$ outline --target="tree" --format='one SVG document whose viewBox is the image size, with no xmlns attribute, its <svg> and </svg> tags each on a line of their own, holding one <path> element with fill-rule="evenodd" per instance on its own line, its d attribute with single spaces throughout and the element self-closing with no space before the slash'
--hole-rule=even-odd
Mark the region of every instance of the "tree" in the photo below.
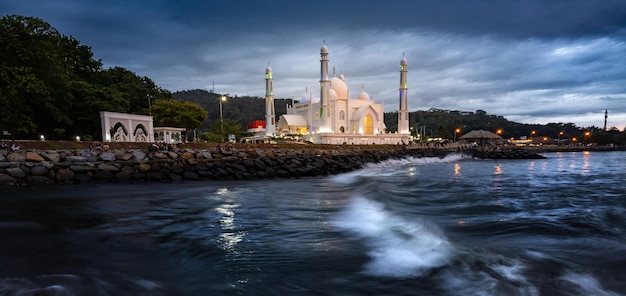
<svg viewBox="0 0 626 296">
<path fill-rule="evenodd" d="M 48 129 L 57 122 L 66 122 L 68 118 L 56 102 L 56 95 L 65 93 L 68 80 L 68 76 L 62 64 L 59 53 L 58 46 L 61 37 L 59 33 L 47 23 L 37 18 L 18 16 L 4 16 L 0 21 L 0 64 L 3 82 L 0 86 L 1 103 L 0 108 L 4 110 L 2 115 L 13 112 L 8 118 L 4 118 L 4 124 L 17 133 L 33 133 L 37 129 Z M 11 123 L 6 123 L 10 120 L 18 120 Z"/>
<path fill-rule="evenodd" d="M 31 116 L 33 107 L 29 103 L 29 98 L 41 96 L 46 96 L 45 87 L 42 81 L 38 79 L 30 69 L 25 67 L 14 67 L 0 66 L 0 125 L 2 129 L 10 132 L 13 138 L 22 134 L 28 133 L 35 129 L 36 125 Z"/>
<path fill-rule="evenodd" d="M 214 120 L 210 125 L 208 130 L 200 135 L 200 138 L 205 141 L 212 142 L 220 142 L 228 139 L 228 135 L 232 134 L 235 135 L 236 139 L 240 139 L 244 137 L 250 136 L 241 125 L 236 122 L 232 120 L 224 120 L 222 125 L 219 120 Z"/>
<path fill-rule="evenodd" d="M 169 99 L 158 99 L 152 105 L 152 113 L 154 117 L 155 126 L 185 127 L 188 130 L 192 130 L 198 128 L 207 118 L 207 112 L 200 106 L 194 103 L 184 101 Z"/>
<path fill-rule="evenodd" d="M 42 20 L 37 18 L 12 15 L 3 17 L 0 21 L 0 75 L 3 79 L 0 83 L 0 106 L 3 126 L 13 131 L 15 136 L 20 134 L 32 136 L 41 132 L 53 139 L 55 134 L 60 137 L 74 132 L 74 111 L 82 112 L 73 105 L 82 98 L 73 96 L 76 92 L 72 89 L 74 81 L 89 81 L 101 68 L 101 62 L 93 59 L 91 49 L 72 37 L 63 36 L 54 28 Z"/>
</svg>

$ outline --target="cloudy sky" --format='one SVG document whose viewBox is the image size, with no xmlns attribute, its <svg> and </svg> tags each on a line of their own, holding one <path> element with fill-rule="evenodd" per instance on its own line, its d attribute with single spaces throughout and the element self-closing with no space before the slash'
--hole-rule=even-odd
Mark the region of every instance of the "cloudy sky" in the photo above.
<svg viewBox="0 0 626 296">
<path fill-rule="evenodd" d="M 397 110 L 398 100 L 399 64 L 403 54 L 409 61 L 409 111 L 434 108 L 467 111 L 481 110 L 522 123 L 573 123 L 580 127 L 604 126 L 604 110 L 609 109 L 608 127 L 616 126 L 621 130 L 626 126 L 626 0 L 524 0 L 486 0 L 482 1 L 444 0 L 369 1 L 365 0 L 306 1 L 286 0 L 224 0 L 220 1 L 112 0 L 89 1 L 77 0 L 0 0 L 0 15 L 14 14 L 39 17 L 56 28 L 64 35 L 73 36 L 92 49 L 96 58 L 101 59 L 105 67 L 120 66 L 152 79 L 160 86 L 171 91 L 201 89 L 234 95 L 264 96 L 264 72 L 269 62 L 274 74 L 274 93 L 277 98 L 302 98 L 307 88 L 319 98 L 319 51 L 324 41 L 329 49 L 330 68 L 345 76 L 351 95 L 357 96 L 362 87 L 389 112 Z"/>
</svg>

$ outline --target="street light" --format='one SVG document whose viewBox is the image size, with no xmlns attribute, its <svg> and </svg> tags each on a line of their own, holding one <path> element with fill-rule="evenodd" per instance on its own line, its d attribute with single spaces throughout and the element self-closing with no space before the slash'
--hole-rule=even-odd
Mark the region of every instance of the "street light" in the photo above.
<svg viewBox="0 0 626 296">
<path fill-rule="evenodd" d="M 454 132 L 454 137 L 453 142 L 456 142 L 456 134 L 459 133 L 460 133 L 460 128 L 456 128 Z"/>
<path fill-rule="evenodd" d="M 145 95 L 147 96 L 148 103 L 149 107 L 149 115 L 152 116 L 151 111 L 151 99 L 150 94 Z"/>
<path fill-rule="evenodd" d="M 221 96 L 220 101 L 219 99 L 220 117 L 221 137 L 221 141 L 223 142 L 224 141 L 223 132 L 223 119 L 222 102 L 226 102 L 226 96 Z"/>
</svg>

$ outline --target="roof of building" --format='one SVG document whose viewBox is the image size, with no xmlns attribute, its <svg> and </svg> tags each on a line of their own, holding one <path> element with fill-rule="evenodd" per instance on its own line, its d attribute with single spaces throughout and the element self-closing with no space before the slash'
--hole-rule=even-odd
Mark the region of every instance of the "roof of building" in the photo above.
<svg viewBox="0 0 626 296">
<path fill-rule="evenodd" d="M 266 128 L 266 121 L 264 120 L 255 120 L 251 122 L 250 122 L 247 127 L 248 129 L 265 128 Z"/>
<path fill-rule="evenodd" d="M 290 115 L 284 114 L 286 115 L 281 115 L 280 120 L 280 125 L 283 126 L 285 125 L 290 126 L 307 127 L 308 125 L 307 119 L 304 116 L 300 115 Z"/>
</svg>

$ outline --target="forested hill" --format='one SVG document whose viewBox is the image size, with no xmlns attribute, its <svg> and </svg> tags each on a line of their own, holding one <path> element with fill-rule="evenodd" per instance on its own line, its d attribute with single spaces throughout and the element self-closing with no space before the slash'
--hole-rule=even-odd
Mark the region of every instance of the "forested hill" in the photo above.
<svg viewBox="0 0 626 296">
<path fill-rule="evenodd" d="M 501 130 L 503 137 L 509 138 L 513 137 L 517 139 L 523 136 L 530 136 L 534 132 L 534 136 L 565 139 L 575 137 L 582 139 L 586 131 L 591 131 L 596 142 L 617 143 L 626 143 L 626 133 L 619 132 L 615 127 L 606 132 L 597 127 L 581 128 L 571 123 L 550 123 L 545 125 L 535 124 L 524 124 L 510 121 L 502 116 L 489 114 L 485 110 L 465 111 L 446 110 L 432 108 L 428 110 L 410 112 L 410 126 L 414 135 L 421 131 L 428 137 L 438 137 L 452 139 L 475 129 L 482 129 L 494 132 Z M 265 120 L 265 98 L 244 96 L 243 97 L 226 95 L 228 100 L 222 104 L 224 121 L 233 121 L 244 127 L 253 120 Z M 208 111 L 208 118 L 200 129 L 205 129 L 214 121 L 220 118 L 219 107 L 221 94 L 204 90 L 196 89 L 197 90 L 180 91 L 172 94 L 174 98 L 192 102 L 198 104 Z M 389 132 L 397 131 L 397 112 L 387 112 L 385 116 L 385 123 Z M 286 113 L 286 105 L 291 104 L 292 99 L 275 99 L 275 110 L 277 117 Z M 457 128 L 459 132 L 455 135 Z"/>
<path fill-rule="evenodd" d="M 265 120 L 265 99 L 260 97 L 240 96 L 214 93 L 210 91 L 196 89 L 194 90 L 179 91 L 172 94 L 175 99 L 183 100 L 195 103 L 204 108 L 208 113 L 208 118 L 200 128 L 202 130 L 207 129 L 213 121 L 220 119 L 220 99 L 223 95 L 227 97 L 226 101 L 222 103 L 222 114 L 224 121 L 233 121 L 245 128 L 248 124 L 254 120 Z M 291 99 L 275 99 L 275 110 L 277 117 L 286 113 L 286 105 L 291 103 Z"/>
</svg>

